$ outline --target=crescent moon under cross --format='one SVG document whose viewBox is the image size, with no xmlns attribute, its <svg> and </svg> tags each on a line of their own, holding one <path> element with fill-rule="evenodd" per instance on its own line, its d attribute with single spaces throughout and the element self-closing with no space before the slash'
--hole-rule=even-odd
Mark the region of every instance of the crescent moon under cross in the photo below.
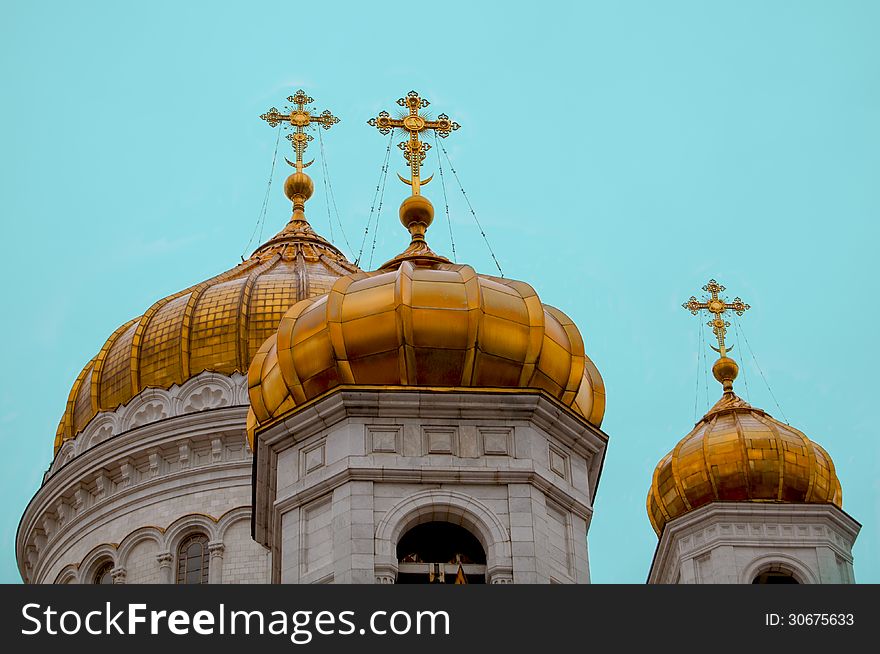
<svg viewBox="0 0 880 654">
<path fill-rule="evenodd" d="M 407 179 L 403 177 L 398 173 L 398 178 L 404 183 L 411 186 L 413 181 Z M 425 185 L 429 183 L 433 179 L 434 175 L 433 174 L 426 179 L 420 181 L 420 185 Z"/>
<path fill-rule="evenodd" d="M 726 346 L 725 348 L 727 352 L 731 352 L 734 348 L 734 347 L 735 346 L 731 345 L 730 346 Z M 721 350 L 711 345 L 709 347 L 720 354 Z"/>
<path fill-rule="evenodd" d="M 285 157 L 285 162 L 292 167 L 296 168 L 296 163 L 292 162 Z M 302 165 L 303 168 L 306 168 L 316 161 L 314 159 Z"/>
</svg>

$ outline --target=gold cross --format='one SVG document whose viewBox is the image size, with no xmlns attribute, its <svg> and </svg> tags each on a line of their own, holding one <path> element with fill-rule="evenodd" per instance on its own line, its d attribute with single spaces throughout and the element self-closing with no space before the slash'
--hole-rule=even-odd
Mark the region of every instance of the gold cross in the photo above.
<svg viewBox="0 0 880 654">
<path fill-rule="evenodd" d="M 681 306 L 695 315 L 701 310 L 706 310 L 713 314 L 713 318 L 706 324 L 711 327 L 717 339 L 719 347 L 710 346 L 724 358 L 727 352 L 732 350 L 734 346 L 726 347 L 725 342 L 726 329 L 731 324 L 721 317 L 728 309 L 733 311 L 741 317 L 745 311 L 750 309 L 750 305 L 746 304 L 738 296 L 729 305 L 724 299 L 719 297 L 719 293 L 723 292 L 726 288 L 711 278 L 702 290 L 710 294 L 701 302 L 693 296 Z"/>
<path fill-rule="evenodd" d="M 296 106 L 287 113 L 281 113 L 274 106 L 266 113 L 259 117 L 268 122 L 270 126 L 275 127 L 282 123 L 288 123 L 294 127 L 294 132 L 287 134 L 286 138 L 292 143 L 296 156 L 295 164 L 287 160 L 287 162 L 299 172 L 310 165 L 314 160 L 304 164 L 302 160 L 309 141 L 313 140 L 312 136 L 304 132 L 311 123 L 315 123 L 327 130 L 340 120 L 328 110 L 314 117 L 305 106 L 314 102 L 313 98 L 307 96 L 303 90 L 298 90 L 293 96 L 289 96 L 287 100 Z"/>
<path fill-rule="evenodd" d="M 430 120 L 419 114 L 419 109 L 427 107 L 430 103 L 415 91 L 410 91 L 405 98 L 398 99 L 397 104 L 407 109 L 408 113 L 400 118 L 392 118 L 388 112 L 384 111 L 368 121 L 369 125 L 375 127 L 383 134 L 389 134 L 393 128 L 400 128 L 409 132 L 409 139 L 398 144 L 411 170 L 411 179 L 407 180 L 398 174 L 401 181 L 412 186 L 412 195 L 420 195 L 420 185 L 429 183 L 434 175 L 423 181 L 420 180 L 420 166 L 431 146 L 420 141 L 419 133 L 432 128 L 440 137 L 445 138 L 452 132 L 460 128 L 459 124 L 453 121 L 445 114 L 440 114 L 436 120 Z"/>
</svg>

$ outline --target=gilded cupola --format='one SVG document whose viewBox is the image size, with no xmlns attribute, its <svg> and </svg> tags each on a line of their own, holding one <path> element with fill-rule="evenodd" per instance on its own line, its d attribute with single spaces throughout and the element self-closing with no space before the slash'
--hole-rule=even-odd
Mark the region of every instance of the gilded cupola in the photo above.
<svg viewBox="0 0 880 654">
<path fill-rule="evenodd" d="M 326 294 L 339 277 L 360 271 L 342 252 L 312 229 L 304 213 L 305 203 L 313 193 L 313 182 L 303 171 L 302 153 L 309 138 L 302 129 L 310 120 L 326 128 L 338 121 L 328 112 L 313 117 L 304 106 L 312 100 L 300 92 L 288 99 L 297 106 L 286 115 L 273 109 L 262 117 L 273 126 L 289 122 L 295 129 L 290 135 L 296 153 L 295 172 L 287 178 L 284 189 L 293 206 L 292 216 L 285 227 L 234 268 L 155 302 L 141 316 L 134 318 L 114 331 L 94 358 L 85 366 L 73 385 L 55 439 L 55 452 L 65 440 L 74 438 L 98 412 L 115 410 L 149 387 L 171 388 L 206 370 L 227 374 L 246 371 L 257 350 L 275 330 L 287 309 L 299 301 Z"/>
<path fill-rule="evenodd" d="M 424 121 L 417 109 L 428 104 L 414 92 L 399 101 L 410 113 L 396 122 L 384 112 L 369 123 L 383 131 L 396 127 L 410 132 L 410 139 L 402 144 L 411 172 L 412 195 L 402 202 L 398 216 L 412 237 L 407 249 L 374 272 L 353 274 L 337 279 L 327 294 L 301 301 L 288 310 L 275 332 L 259 349 L 247 373 L 250 399 L 249 438 L 255 430 L 337 387 L 415 387 L 434 390 L 455 389 L 532 390 L 549 394 L 598 427 L 605 410 L 605 389 L 600 373 L 585 352 L 583 340 L 575 324 L 561 311 L 543 303 L 529 284 L 478 273 L 469 265 L 455 264 L 431 250 L 424 236 L 434 217 L 433 205 L 419 190 L 429 180 L 419 180 L 419 164 L 425 146 L 417 140 L 420 131 L 431 128 L 447 134 L 459 126 L 442 114 L 437 121 Z"/>
<path fill-rule="evenodd" d="M 712 279 L 703 289 L 710 294 L 703 303 L 693 297 L 683 306 L 694 313 L 705 310 L 714 315 L 709 322 L 718 340 L 720 357 L 712 367 L 713 376 L 724 387 L 722 396 L 694 427 L 656 466 L 647 499 L 647 513 L 658 536 L 668 522 L 711 502 L 827 503 L 842 507 L 842 492 L 832 459 L 824 449 L 796 428 L 777 420 L 761 409 L 752 406 L 733 393 L 733 383 L 739 372 L 738 364 L 726 354 L 733 348 L 725 344 L 726 322 L 724 314 L 732 311 L 740 315 L 750 307 L 737 298 L 729 305 L 718 295 L 724 288 Z"/>
</svg>

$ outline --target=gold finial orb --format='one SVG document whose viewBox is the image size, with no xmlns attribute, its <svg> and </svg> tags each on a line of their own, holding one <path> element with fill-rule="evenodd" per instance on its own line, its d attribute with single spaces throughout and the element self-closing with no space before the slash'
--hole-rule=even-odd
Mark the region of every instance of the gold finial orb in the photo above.
<svg viewBox="0 0 880 654">
<path fill-rule="evenodd" d="M 314 185 L 312 180 L 305 172 L 295 172 L 288 177 L 285 182 L 284 189 L 285 195 L 294 203 L 294 209 L 303 209 L 306 201 L 313 195 L 314 189 Z"/>
<path fill-rule="evenodd" d="M 738 375 L 739 369 L 738 365 L 734 359 L 726 356 L 721 356 L 714 364 L 712 368 L 713 375 L 717 381 L 723 385 L 724 391 L 732 391 L 734 381 Z"/>
<path fill-rule="evenodd" d="M 402 224 L 415 236 L 416 232 L 423 235 L 432 222 L 434 214 L 434 208 L 431 202 L 425 196 L 419 195 L 411 195 L 402 202 L 399 209 L 399 217 Z"/>
</svg>

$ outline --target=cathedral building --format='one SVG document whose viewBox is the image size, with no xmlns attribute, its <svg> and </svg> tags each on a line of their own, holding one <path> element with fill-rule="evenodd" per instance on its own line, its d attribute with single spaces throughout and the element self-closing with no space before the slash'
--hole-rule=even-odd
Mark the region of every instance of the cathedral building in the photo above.
<svg viewBox="0 0 880 654">
<path fill-rule="evenodd" d="M 444 138 L 460 126 L 443 113 L 431 121 L 420 111 L 429 104 L 414 91 L 399 100 L 400 117 L 383 112 L 368 122 L 385 135 L 396 129 L 407 137 L 400 145 L 410 169 L 410 194 L 399 207 L 399 217 L 410 238 L 402 252 L 372 272 L 362 270 L 310 227 L 304 207 L 314 190 L 304 157 L 312 129 L 328 129 L 339 120 L 329 112 L 311 113 L 312 100 L 301 91 L 288 98 L 293 108 L 262 115 L 272 127 L 287 126 L 296 157 L 283 189 L 293 205 L 289 223 L 240 265 L 159 301 L 114 331 L 74 381 L 57 431 L 54 459 L 21 520 L 15 548 L 25 583 L 589 583 L 588 538 L 594 501 L 609 437 L 601 430 L 606 390 L 577 327 L 561 310 L 543 303 L 529 283 L 486 275 L 434 253 L 426 240 L 435 210 L 421 190 L 426 131 Z M 721 354 L 712 371 L 724 388 L 721 399 L 657 466 L 648 494 L 648 515 L 660 538 L 648 583 L 853 582 L 851 548 L 860 526 L 842 510 L 841 488 L 830 456 L 807 436 L 741 400 L 732 390 L 738 368 L 724 346 L 725 312 L 748 309 L 739 299 L 728 305 L 710 281 L 706 303 L 692 298 L 685 308 L 710 311 Z"/>
</svg>

